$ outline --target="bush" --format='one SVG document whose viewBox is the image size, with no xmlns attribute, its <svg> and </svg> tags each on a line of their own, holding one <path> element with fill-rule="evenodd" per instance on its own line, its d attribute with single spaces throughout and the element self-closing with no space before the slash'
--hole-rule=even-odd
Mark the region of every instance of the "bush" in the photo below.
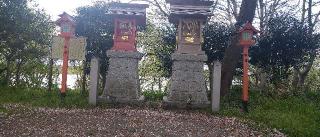
<svg viewBox="0 0 320 137">
<path fill-rule="evenodd" d="M 144 91 L 143 94 L 144 95 L 146 100 L 151 101 L 162 101 L 163 97 L 167 95 L 167 94 L 166 92 L 158 91 Z"/>
</svg>

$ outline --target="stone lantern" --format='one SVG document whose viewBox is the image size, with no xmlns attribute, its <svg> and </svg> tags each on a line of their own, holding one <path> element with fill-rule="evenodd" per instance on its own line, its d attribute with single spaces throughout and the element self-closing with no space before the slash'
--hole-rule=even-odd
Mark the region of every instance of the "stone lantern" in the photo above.
<svg viewBox="0 0 320 137">
<path fill-rule="evenodd" d="M 138 70 L 138 63 L 143 55 L 137 51 L 136 46 L 136 40 L 137 26 L 145 27 L 146 23 L 146 9 L 149 5 L 144 4 L 112 3 L 111 2 L 110 8 L 107 14 L 111 16 L 114 22 L 114 44 L 111 50 L 106 51 L 109 58 L 109 67 L 108 72 L 106 78 L 106 84 L 102 98 L 107 100 L 107 102 L 115 103 L 113 102 L 128 103 L 138 101 L 144 98 L 139 96 L 140 88 Z"/>
<path fill-rule="evenodd" d="M 177 39 L 177 47 L 175 52 L 172 56 L 173 63 L 172 74 L 169 86 L 169 95 L 166 97 L 164 97 L 164 103 L 169 106 L 179 107 L 183 108 L 188 107 L 200 108 L 209 106 L 210 103 L 207 96 L 205 84 L 205 79 L 203 73 L 203 63 L 208 59 L 204 52 L 201 48 L 201 44 L 203 40 L 202 35 L 202 29 L 208 18 L 212 13 L 210 9 L 213 2 L 209 1 L 195 0 L 166 0 L 170 5 L 170 12 L 169 21 L 177 26 L 178 26 Z"/>
</svg>

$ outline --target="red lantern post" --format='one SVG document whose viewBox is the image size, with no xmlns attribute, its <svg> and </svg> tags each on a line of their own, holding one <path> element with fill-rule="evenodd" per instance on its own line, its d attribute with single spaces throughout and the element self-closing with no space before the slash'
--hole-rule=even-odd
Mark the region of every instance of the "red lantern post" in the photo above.
<svg viewBox="0 0 320 137">
<path fill-rule="evenodd" d="M 57 25 L 59 26 L 61 31 L 60 32 L 59 36 L 63 37 L 64 39 L 63 58 L 62 74 L 61 89 L 60 91 L 63 98 L 66 95 L 67 83 L 68 62 L 69 58 L 69 52 L 70 38 L 74 36 L 75 28 L 75 23 L 72 16 L 71 16 L 65 12 L 63 14 L 59 15 L 60 17 L 56 22 Z"/>
<path fill-rule="evenodd" d="M 249 74 L 249 55 L 248 50 L 251 45 L 255 44 L 255 40 L 253 40 L 253 35 L 259 32 L 256 30 L 248 21 L 240 31 L 240 45 L 243 46 L 243 83 L 242 94 L 243 110 L 246 112 L 248 112 L 248 108 L 249 92 L 249 77 L 248 72 Z"/>
</svg>

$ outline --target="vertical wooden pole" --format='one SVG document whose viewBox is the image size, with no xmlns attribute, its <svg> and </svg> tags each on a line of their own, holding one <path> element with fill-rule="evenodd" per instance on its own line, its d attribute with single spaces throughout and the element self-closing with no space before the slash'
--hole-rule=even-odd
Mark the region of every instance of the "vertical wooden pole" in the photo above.
<svg viewBox="0 0 320 137">
<path fill-rule="evenodd" d="M 52 47 L 50 47 L 50 53 L 49 66 L 48 81 L 48 92 L 51 92 L 52 91 L 52 87 L 53 79 L 52 81 L 53 69 L 53 64 L 52 51 Z"/>
<path fill-rule="evenodd" d="M 249 94 L 248 92 L 249 88 L 249 78 L 248 74 L 249 62 L 248 64 L 249 59 L 248 52 L 249 46 L 244 46 L 243 49 L 243 87 L 242 92 L 243 92 L 242 96 L 243 106 L 243 110 L 246 112 L 248 112 L 248 106 Z"/>
<path fill-rule="evenodd" d="M 61 94 L 63 98 L 66 94 L 67 86 L 67 78 L 68 68 L 69 48 L 70 37 L 65 37 L 64 44 L 63 59 L 62 74 L 61 90 Z"/>
<path fill-rule="evenodd" d="M 85 59 L 83 62 L 83 69 L 82 80 L 82 84 L 81 88 L 82 86 L 81 94 L 84 95 L 85 94 L 86 86 L 86 73 L 87 63 Z"/>
</svg>

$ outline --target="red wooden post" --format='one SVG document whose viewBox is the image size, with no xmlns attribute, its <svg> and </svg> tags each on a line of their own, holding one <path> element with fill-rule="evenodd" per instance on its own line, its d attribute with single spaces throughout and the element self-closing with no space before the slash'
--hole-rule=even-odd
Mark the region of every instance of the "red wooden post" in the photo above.
<svg viewBox="0 0 320 137">
<path fill-rule="evenodd" d="M 64 37 L 64 43 L 63 58 L 62 73 L 61 91 L 61 94 L 64 95 L 65 95 L 67 87 L 67 79 L 68 67 L 69 53 L 69 49 L 70 37 Z"/>
<path fill-rule="evenodd" d="M 249 96 L 248 97 L 249 81 L 248 71 L 249 67 L 249 57 L 248 52 L 249 46 L 244 46 L 243 49 L 243 90 L 242 88 L 243 94 L 242 99 L 244 102 L 248 102 Z"/>
<path fill-rule="evenodd" d="M 69 52 L 70 40 L 74 35 L 75 27 L 75 23 L 72 17 L 68 14 L 64 12 L 63 14 L 59 15 L 60 17 L 56 22 L 56 24 L 60 27 L 61 31 L 59 35 L 60 36 L 64 38 L 63 56 L 62 75 L 61 87 L 61 91 L 60 91 L 63 98 L 66 94 L 67 86 L 67 78 L 68 68 Z"/>
<path fill-rule="evenodd" d="M 248 76 L 249 70 L 249 55 L 248 51 L 249 47 L 255 43 L 255 42 L 253 39 L 253 35 L 259 32 L 248 22 L 245 25 L 240 31 L 240 45 L 243 46 L 243 80 L 242 95 L 243 111 L 248 112 L 249 91 L 249 74 Z"/>
</svg>

